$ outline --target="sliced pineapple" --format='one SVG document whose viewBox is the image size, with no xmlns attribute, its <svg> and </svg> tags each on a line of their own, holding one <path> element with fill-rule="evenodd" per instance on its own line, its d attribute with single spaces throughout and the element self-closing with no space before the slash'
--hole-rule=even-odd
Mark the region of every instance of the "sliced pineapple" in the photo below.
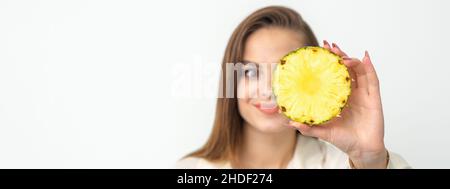
<svg viewBox="0 0 450 189">
<path fill-rule="evenodd" d="M 347 103 L 351 90 L 351 79 L 348 71 L 346 67 L 342 62 L 342 58 L 326 49 L 319 47 L 303 47 L 291 52 L 282 58 L 274 71 L 272 87 L 278 105 L 282 113 L 292 120 L 312 126 L 322 124 L 339 115 L 341 111 Z"/>
</svg>

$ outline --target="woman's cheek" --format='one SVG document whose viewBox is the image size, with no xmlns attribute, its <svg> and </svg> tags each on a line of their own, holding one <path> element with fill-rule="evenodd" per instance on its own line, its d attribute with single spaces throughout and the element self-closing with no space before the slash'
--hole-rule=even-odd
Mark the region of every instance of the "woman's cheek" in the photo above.
<svg viewBox="0 0 450 189">
<path fill-rule="evenodd" d="M 256 99 L 257 97 L 258 86 L 256 81 L 252 81 L 248 79 L 244 78 L 238 82 L 237 93 L 238 98 L 242 99 L 246 99 L 248 101 L 251 99 Z"/>
</svg>

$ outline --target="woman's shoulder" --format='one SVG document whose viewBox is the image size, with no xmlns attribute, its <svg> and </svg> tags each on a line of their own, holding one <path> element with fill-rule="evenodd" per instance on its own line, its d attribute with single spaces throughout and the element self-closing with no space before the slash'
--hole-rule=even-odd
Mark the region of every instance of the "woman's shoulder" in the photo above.
<svg viewBox="0 0 450 189">
<path fill-rule="evenodd" d="M 181 159 L 176 162 L 175 167 L 177 169 L 211 169 L 226 168 L 230 168 L 230 166 L 228 162 L 212 162 L 204 158 L 198 157 L 186 157 Z"/>
</svg>

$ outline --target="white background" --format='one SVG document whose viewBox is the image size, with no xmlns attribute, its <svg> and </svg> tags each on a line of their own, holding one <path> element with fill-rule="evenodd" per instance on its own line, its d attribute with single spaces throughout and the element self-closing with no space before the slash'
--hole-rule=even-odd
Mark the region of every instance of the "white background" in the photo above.
<svg viewBox="0 0 450 189">
<path fill-rule="evenodd" d="M 370 51 L 381 81 L 383 103 L 385 112 L 386 142 L 388 148 L 400 154 L 415 168 L 450 168 L 450 63 L 449 59 L 450 27 L 450 2 L 445 0 L 393 1 L 364 1 L 356 0 L 332 1 L 310 0 L 288 1 L 116 1 L 10 1 L 0 0 L 0 168 L 171 168 L 178 159 L 202 145 L 210 133 L 216 99 L 202 95 L 206 93 L 217 94 L 218 69 L 228 38 L 233 30 L 242 19 L 253 11 L 267 5 L 286 5 L 298 11 L 311 26 L 320 40 L 325 39 L 337 43 L 351 55 L 361 57 L 366 49 Z M 205 72 L 195 73 L 197 69 L 187 70 L 200 61 Z M 192 94 L 189 89 L 196 89 Z"/>
</svg>

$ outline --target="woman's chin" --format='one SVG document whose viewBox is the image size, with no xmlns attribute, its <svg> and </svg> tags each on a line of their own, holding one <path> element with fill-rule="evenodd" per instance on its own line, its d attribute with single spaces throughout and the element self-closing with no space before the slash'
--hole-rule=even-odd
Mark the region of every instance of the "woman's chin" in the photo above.
<svg viewBox="0 0 450 189">
<path fill-rule="evenodd" d="M 285 122 L 275 121 L 277 122 L 273 122 L 261 120 L 260 119 L 259 123 L 254 124 L 253 127 L 259 131 L 265 133 L 275 133 L 286 132 L 290 130 L 292 130 L 292 128 L 287 126 L 287 121 Z"/>
</svg>

